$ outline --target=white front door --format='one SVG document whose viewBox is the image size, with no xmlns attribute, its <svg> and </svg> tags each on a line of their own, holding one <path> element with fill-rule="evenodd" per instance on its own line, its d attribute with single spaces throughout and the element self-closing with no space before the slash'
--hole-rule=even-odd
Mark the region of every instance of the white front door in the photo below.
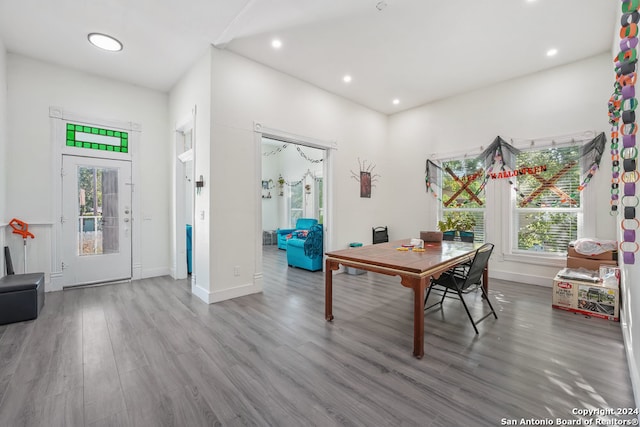
<svg viewBox="0 0 640 427">
<path fill-rule="evenodd" d="M 63 155 L 62 191 L 62 241 L 63 287 L 130 279 L 132 275 L 132 222 L 131 161 Z"/>
</svg>

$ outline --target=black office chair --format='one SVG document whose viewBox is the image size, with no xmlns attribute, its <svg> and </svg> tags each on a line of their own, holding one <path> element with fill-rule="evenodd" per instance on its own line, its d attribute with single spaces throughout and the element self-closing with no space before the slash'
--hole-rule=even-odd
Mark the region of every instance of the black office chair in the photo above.
<svg viewBox="0 0 640 427">
<path fill-rule="evenodd" d="M 425 311 L 437 305 L 441 306 L 449 290 L 454 291 L 462 303 L 477 335 L 478 333 L 477 324 L 492 314 L 497 320 L 497 315 L 491 304 L 487 294 L 482 286 L 479 286 L 482 291 L 483 297 L 487 302 L 491 311 L 477 321 L 474 321 L 463 297 L 464 292 L 465 294 L 472 286 L 480 284 L 485 269 L 487 265 L 493 249 L 494 245 L 490 243 L 486 243 L 477 250 L 469 268 L 464 270 L 454 268 L 444 273 L 437 279 L 432 278 L 425 298 Z M 427 307 L 426 304 L 430 294 L 433 289 L 437 289 L 443 292 L 441 300 Z"/>
</svg>

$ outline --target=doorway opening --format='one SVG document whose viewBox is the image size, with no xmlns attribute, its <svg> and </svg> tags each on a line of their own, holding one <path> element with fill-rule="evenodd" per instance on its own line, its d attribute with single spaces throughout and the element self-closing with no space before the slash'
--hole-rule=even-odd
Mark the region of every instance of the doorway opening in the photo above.
<svg viewBox="0 0 640 427">
<path fill-rule="evenodd" d="M 335 143 L 306 138 L 256 126 L 257 134 L 257 143 L 259 147 L 260 199 L 259 203 L 260 211 L 258 230 L 261 239 L 258 259 L 262 270 L 263 259 L 287 265 L 286 245 L 278 234 L 277 229 L 295 229 L 298 219 L 314 219 L 322 226 L 322 245 L 324 249 L 331 247 L 331 171 L 332 149 L 336 148 Z M 274 271 L 270 268 L 263 269 L 268 272 Z M 312 270 L 320 267 L 314 266 Z"/>
<path fill-rule="evenodd" d="M 175 130 L 175 192 L 175 230 L 174 239 L 175 245 L 174 249 L 175 257 L 172 275 L 175 279 L 182 279 L 191 278 L 192 284 L 195 280 L 195 241 L 194 206 L 195 202 L 194 169 L 195 156 L 194 141 L 194 121 L 192 117 Z"/>
</svg>

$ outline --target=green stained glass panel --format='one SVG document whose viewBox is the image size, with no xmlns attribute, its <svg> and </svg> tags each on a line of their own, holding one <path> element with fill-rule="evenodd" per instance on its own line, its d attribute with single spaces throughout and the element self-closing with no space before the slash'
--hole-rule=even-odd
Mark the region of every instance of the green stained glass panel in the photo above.
<svg viewBox="0 0 640 427">
<path fill-rule="evenodd" d="M 66 145 L 68 146 L 106 151 L 128 153 L 128 133 L 124 132 L 104 129 L 95 127 L 79 125 L 68 123 L 66 125 Z"/>
</svg>

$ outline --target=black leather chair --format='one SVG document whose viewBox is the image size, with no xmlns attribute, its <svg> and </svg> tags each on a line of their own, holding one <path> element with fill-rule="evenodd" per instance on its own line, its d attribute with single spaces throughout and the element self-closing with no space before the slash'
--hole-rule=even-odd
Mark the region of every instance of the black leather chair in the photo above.
<svg viewBox="0 0 640 427">
<path fill-rule="evenodd" d="M 483 300 L 487 302 L 491 311 L 478 320 L 474 320 L 464 299 L 463 295 L 473 287 L 481 283 L 484 270 L 486 268 L 494 246 L 492 243 L 487 243 L 477 249 L 473 260 L 467 269 L 452 269 L 444 273 L 437 279 L 432 278 L 425 299 L 425 311 L 437 305 L 442 306 L 444 299 L 449 291 L 453 291 L 461 301 L 477 335 L 478 333 L 477 324 L 492 314 L 497 320 L 497 315 L 491 304 L 487 294 L 482 286 L 477 286 L 482 290 Z M 440 290 L 442 294 L 441 300 L 427 307 L 426 304 L 432 290 Z"/>
</svg>

